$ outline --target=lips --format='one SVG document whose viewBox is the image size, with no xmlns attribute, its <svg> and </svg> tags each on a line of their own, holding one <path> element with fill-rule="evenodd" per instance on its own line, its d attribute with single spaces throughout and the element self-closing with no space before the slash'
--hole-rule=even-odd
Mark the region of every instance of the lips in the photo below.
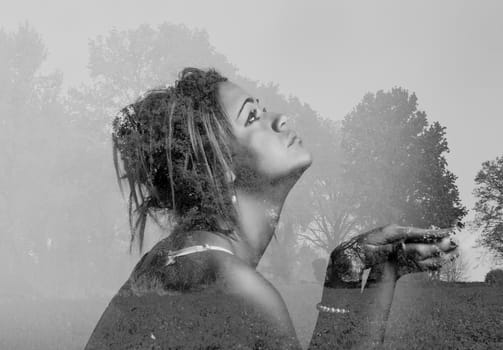
<svg viewBox="0 0 503 350">
<path fill-rule="evenodd" d="M 295 132 L 290 132 L 292 133 L 289 133 L 288 142 L 288 147 L 289 147 L 293 144 L 298 140 L 300 139 L 297 134 L 293 133 Z"/>
</svg>

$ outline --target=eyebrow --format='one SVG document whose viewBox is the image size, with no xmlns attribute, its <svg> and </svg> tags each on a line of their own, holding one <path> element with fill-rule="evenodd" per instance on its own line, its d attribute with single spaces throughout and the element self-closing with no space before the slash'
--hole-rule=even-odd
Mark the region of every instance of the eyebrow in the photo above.
<svg viewBox="0 0 503 350">
<path fill-rule="evenodd" d="M 253 98 L 249 97 L 247 98 L 246 98 L 238 112 L 236 119 L 238 119 L 243 109 L 247 102 L 248 103 L 253 103 L 256 101 Z"/>
</svg>

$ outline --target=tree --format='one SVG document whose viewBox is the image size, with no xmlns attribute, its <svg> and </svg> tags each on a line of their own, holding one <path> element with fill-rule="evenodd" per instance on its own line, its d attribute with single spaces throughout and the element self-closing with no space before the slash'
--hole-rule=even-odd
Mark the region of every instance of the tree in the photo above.
<svg viewBox="0 0 503 350">
<path fill-rule="evenodd" d="M 37 292 L 47 292 L 47 288 L 54 290 L 55 279 L 64 267 L 72 264 L 61 264 L 61 260 L 56 259 L 58 252 L 65 254 L 68 247 L 63 244 L 71 221 L 66 214 L 71 205 L 62 199 L 68 195 L 66 183 L 57 172 L 67 159 L 71 137 L 71 126 L 65 116 L 61 98 L 61 88 L 62 76 L 57 72 L 47 74 L 42 72 L 41 68 L 46 58 L 46 48 L 39 34 L 29 24 L 24 24 L 12 32 L 0 31 L 0 79 L 2 83 L 0 89 L 0 147 L 2 154 L 0 161 L 0 227 L 2 238 L 0 258 L 4 267 L 1 272 L 16 276 L 15 280 L 26 280 L 31 282 Z"/>
<path fill-rule="evenodd" d="M 490 285 L 502 285 L 503 287 L 503 269 L 493 269 L 488 272 L 485 277 L 485 282 Z"/>
<path fill-rule="evenodd" d="M 464 256 L 461 254 L 458 258 L 448 262 L 440 269 L 439 274 L 439 279 L 448 282 L 457 282 L 465 280 L 467 278 L 468 268 L 469 266 L 468 262 Z"/>
<path fill-rule="evenodd" d="M 349 204 L 352 199 L 342 179 L 344 168 L 341 144 L 342 135 L 340 123 L 328 120 L 322 120 L 323 132 L 319 133 L 318 141 L 320 146 L 313 167 L 313 178 L 309 183 L 310 189 L 306 198 L 313 212 L 311 221 L 300 235 L 301 238 L 322 249 L 328 254 L 340 243 L 354 231 L 356 222 L 351 210 L 347 210 Z"/>
<path fill-rule="evenodd" d="M 449 227 L 460 221 L 467 212 L 461 204 L 457 187 L 455 183 L 456 177 L 447 168 L 447 163 L 444 154 L 449 151 L 444 128 L 438 123 L 428 124 L 426 113 L 417 109 L 417 97 L 401 88 L 395 88 L 388 92 L 379 91 L 375 94 L 367 94 L 351 113 L 346 116 L 339 131 L 334 131 L 340 143 L 332 146 L 334 172 L 328 172 L 329 176 L 317 182 L 313 190 L 313 199 L 318 201 L 316 217 L 310 234 L 304 235 L 306 239 L 329 252 L 344 238 L 377 226 L 393 223 L 401 225 Z"/>
<path fill-rule="evenodd" d="M 488 248 L 499 259 L 503 258 L 503 155 L 491 161 L 487 161 L 482 164 L 482 168 L 475 177 L 476 186 L 474 193 L 477 199 L 474 210 L 476 211 L 475 224 L 483 231 L 479 240 L 480 244 Z"/>
<path fill-rule="evenodd" d="M 429 126 L 425 112 L 417 110 L 417 97 L 401 88 L 395 88 L 388 92 L 379 91 L 376 95 L 368 94 L 352 113 L 345 118 L 343 126 L 343 146 L 345 153 L 345 179 L 350 185 L 358 203 L 357 215 L 361 226 L 377 226 L 392 222 L 403 225 L 449 227 L 458 222 L 466 213 L 466 209 L 461 205 L 455 177 L 447 168 L 447 164 L 444 154 L 449 151 L 444 128 L 437 121 Z"/>
</svg>

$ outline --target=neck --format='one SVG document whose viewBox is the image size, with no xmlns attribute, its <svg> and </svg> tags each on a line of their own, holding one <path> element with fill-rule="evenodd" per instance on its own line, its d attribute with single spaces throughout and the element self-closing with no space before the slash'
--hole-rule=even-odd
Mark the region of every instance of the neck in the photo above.
<svg viewBox="0 0 503 350">
<path fill-rule="evenodd" d="M 237 237 L 232 243 L 237 256 L 249 264 L 253 267 L 257 266 L 267 247 L 276 229 L 283 204 L 283 202 L 272 202 L 266 198 L 262 198 L 246 192 L 238 192 L 236 196 L 237 198 L 236 204 L 239 218 L 239 225 Z"/>
<path fill-rule="evenodd" d="M 261 186 L 254 190 L 249 187 L 245 188 L 236 188 L 236 198 L 235 205 L 238 220 L 234 237 L 232 238 L 216 235 L 208 231 L 198 233 L 198 238 L 197 242 L 211 244 L 215 244 L 233 251 L 234 255 L 255 269 L 263 255 L 275 232 L 285 200 L 290 190 L 295 183 L 297 179 L 293 177 L 281 183 L 273 183 L 266 186 Z M 219 223 L 222 227 L 228 229 L 229 227 L 223 220 Z"/>
<path fill-rule="evenodd" d="M 185 240 L 184 246 L 188 246 L 198 244 L 208 244 L 217 245 L 223 248 L 230 249 L 234 254 L 238 258 L 253 268 L 257 266 L 273 236 L 278 224 L 280 215 L 286 196 L 280 197 L 263 196 L 243 190 L 236 190 L 236 201 L 235 205 L 237 212 L 238 221 L 237 226 L 234 230 L 235 234 L 233 238 L 226 237 L 209 231 L 196 231 L 196 233 L 190 235 L 189 240 Z M 228 225 L 221 221 L 220 224 L 223 228 L 229 229 Z"/>
<path fill-rule="evenodd" d="M 236 255 L 251 266 L 256 267 L 264 253 L 276 230 L 284 203 L 287 196 L 296 179 L 292 178 L 279 184 L 277 183 L 266 186 L 261 186 L 259 190 L 254 190 L 239 188 L 236 189 L 236 202 L 235 206 L 238 214 L 238 226 L 237 239 L 231 241 Z"/>
</svg>

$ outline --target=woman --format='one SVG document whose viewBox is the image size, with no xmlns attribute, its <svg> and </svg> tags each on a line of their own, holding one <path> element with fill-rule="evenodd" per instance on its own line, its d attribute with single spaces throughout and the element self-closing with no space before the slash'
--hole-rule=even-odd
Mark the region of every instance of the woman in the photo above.
<svg viewBox="0 0 503 350">
<path fill-rule="evenodd" d="M 107 348 L 300 348 L 285 303 L 275 288 L 255 270 L 274 233 L 285 200 L 290 190 L 312 162 L 311 155 L 304 147 L 299 136 L 289 129 L 285 115 L 266 111 L 257 99 L 213 70 L 206 71 L 190 68 L 183 71 L 174 86 L 151 91 L 136 102 L 125 108 L 114 121 L 115 164 L 120 180 L 126 180 L 129 186 L 130 216 L 132 224 L 132 236 L 141 249 L 147 216 L 157 217 L 166 215 L 173 219 L 175 226 L 168 238 L 161 241 L 139 261 L 128 280 L 113 299 L 97 325 L 87 345 L 86 349 Z M 411 229 L 407 232 L 397 227 L 389 227 L 360 236 L 335 255 L 346 258 L 346 270 L 358 276 L 362 269 L 352 271 L 351 252 L 357 252 L 361 267 L 371 267 L 391 261 L 393 272 L 400 266 L 397 251 L 412 258 L 418 268 L 437 268 L 442 262 L 439 253 L 453 254 L 452 246 L 445 249 L 438 244 L 449 232 Z M 331 282 L 335 269 L 330 265 L 326 281 Z M 403 249 L 407 239 L 417 240 Z"/>
</svg>

